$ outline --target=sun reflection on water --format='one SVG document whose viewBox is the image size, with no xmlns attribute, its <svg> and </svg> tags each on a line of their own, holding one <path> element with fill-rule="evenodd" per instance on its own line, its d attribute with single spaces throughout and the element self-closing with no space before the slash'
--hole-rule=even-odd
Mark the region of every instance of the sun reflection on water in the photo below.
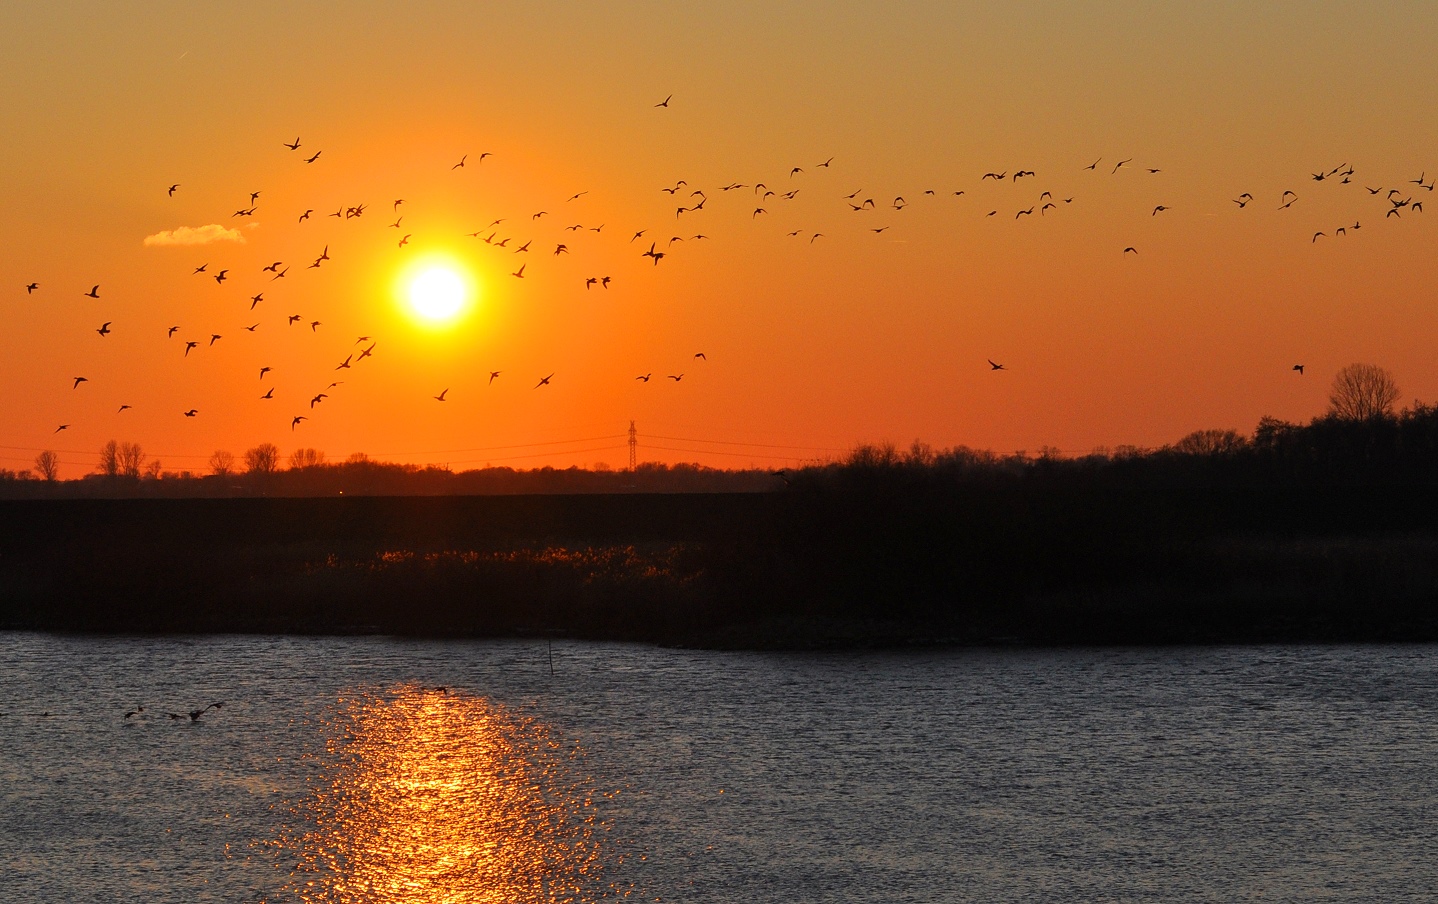
<svg viewBox="0 0 1438 904">
<path fill-rule="evenodd" d="M 482 698 L 410 686 L 383 695 L 366 694 L 340 701 L 323 761 L 323 773 L 312 796 L 299 806 L 300 825 L 277 842 L 296 866 L 287 891 L 304 902 L 412 902 L 428 904 L 478 904 L 482 902 L 576 902 L 626 896 L 605 882 L 605 856 L 604 844 L 607 825 L 596 815 L 595 798 L 602 794 L 583 773 L 583 748 L 556 740 L 546 726 Z"/>
</svg>

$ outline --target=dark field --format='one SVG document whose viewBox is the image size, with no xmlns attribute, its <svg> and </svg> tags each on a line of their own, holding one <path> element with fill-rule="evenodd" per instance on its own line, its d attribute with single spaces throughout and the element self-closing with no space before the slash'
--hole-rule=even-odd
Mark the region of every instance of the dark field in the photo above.
<svg viewBox="0 0 1438 904">
<path fill-rule="evenodd" d="M 560 636 L 716 647 L 788 647 L 930 643 L 1137 644 L 1285 641 L 1438 641 L 1438 490 L 1430 488 L 1228 489 L 1177 487 L 1119 490 L 1106 481 L 972 486 L 881 480 L 868 484 L 802 487 L 775 493 L 0 501 L 0 628 L 106 632 L 225 632 L 370 633 L 447 636 Z"/>
</svg>

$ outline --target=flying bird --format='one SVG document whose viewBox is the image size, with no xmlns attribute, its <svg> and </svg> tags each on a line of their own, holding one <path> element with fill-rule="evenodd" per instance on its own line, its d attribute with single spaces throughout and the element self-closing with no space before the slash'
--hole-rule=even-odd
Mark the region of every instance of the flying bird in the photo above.
<svg viewBox="0 0 1438 904">
<path fill-rule="evenodd" d="M 251 297 L 251 302 L 252 302 L 250 310 L 253 310 L 255 306 L 263 300 L 263 292 Z"/>
<path fill-rule="evenodd" d="M 113 321 L 107 321 L 95 331 L 102 337 L 108 335 L 111 331 L 109 328 L 112 322 Z"/>
<path fill-rule="evenodd" d="M 297 138 L 291 143 L 283 143 L 283 147 L 284 146 L 293 151 L 300 149 L 300 139 L 297 135 Z"/>
<path fill-rule="evenodd" d="M 992 370 L 997 371 L 1006 369 L 1005 365 L 1001 364 L 995 362 L 990 359 L 986 359 Z"/>
<path fill-rule="evenodd" d="M 456 169 L 464 167 L 466 163 L 467 158 L 467 154 L 462 157 L 460 161 L 452 166 L 451 169 Z"/>
<path fill-rule="evenodd" d="M 299 218 L 297 222 L 302 222 L 309 218 L 312 213 L 313 213 L 313 209 L 307 209 Z"/>
<path fill-rule="evenodd" d="M 314 155 L 304 160 L 305 163 L 310 164 L 314 163 L 319 157 L 323 151 L 317 151 Z"/>
<path fill-rule="evenodd" d="M 1134 253 L 1136 256 L 1138 253 L 1136 248 L 1132 246 L 1123 248 L 1123 253 Z"/>
<path fill-rule="evenodd" d="M 74 382 L 71 389 L 77 388 L 81 383 L 88 382 L 88 378 L 81 376 L 77 376 L 73 378 Z"/>
<path fill-rule="evenodd" d="M 1155 216 L 1159 212 L 1166 211 L 1170 208 L 1162 205 L 1157 205 L 1153 210 L 1150 216 Z"/>
<path fill-rule="evenodd" d="M 442 402 L 446 401 L 446 396 L 448 391 L 448 387 L 436 396 L 432 397 L 437 401 Z"/>
<path fill-rule="evenodd" d="M 653 105 L 656 107 L 662 107 L 667 108 L 669 105 L 669 103 L 673 96 L 672 93 L 662 101 Z"/>
<path fill-rule="evenodd" d="M 176 331 L 181 327 L 178 326 L 170 326 L 167 331 L 167 338 L 171 338 Z"/>
<path fill-rule="evenodd" d="M 1292 370 L 1297 372 L 1301 375 L 1303 375 L 1305 366 L 1302 364 L 1296 364 L 1292 366 Z"/>
<path fill-rule="evenodd" d="M 273 398 L 273 393 L 274 389 L 272 386 L 264 395 L 260 397 L 260 400 L 268 400 Z"/>
<path fill-rule="evenodd" d="M 1115 173 L 1124 165 L 1131 162 L 1132 158 L 1128 158 L 1118 162 L 1115 166 L 1111 172 L 1111 174 Z"/>
<path fill-rule="evenodd" d="M 183 412 L 183 416 L 190 418 L 197 416 L 198 410 L 193 408 Z"/>
<path fill-rule="evenodd" d="M 32 294 L 35 290 L 39 288 L 39 284 L 34 282 L 27 284 L 26 288 L 27 294 Z"/>
<path fill-rule="evenodd" d="M 647 373 L 643 375 L 636 376 L 635 380 L 645 382 L 649 382 L 652 376 L 652 373 Z"/>
<path fill-rule="evenodd" d="M 513 272 L 511 275 L 518 278 L 524 278 L 524 272 L 526 265 L 521 265 L 518 271 Z"/>
<path fill-rule="evenodd" d="M 328 397 L 327 393 L 319 393 L 309 401 L 310 406 L 312 410 L 316 404 Z"/>
<path fill-rule="evenodd" d="M 492 384 L 497 377 L 501 375 L 502 371 L 494 371 L 489 373 L 489 377 L 488 384 Z"/>
<path fill-rule="evenodd" d="M 551 374 L 541 379 L 533 388 L 536 389 L 541 386 L 548 385 L 554 375 L 552 372 Z"/>
<path fill-rule="evenodd" d="M 259 379 L 262 380 L 267 372 L 271 372 L 272 368 L 268 366 L 264 366 L 259 369 Z"/>
<path fill-rule="evenodd" d="M 228 269 L 223 269 L 213 277 L 218 284 L 222 284 L 227 278 Z"/>
<path fill-rule="evenodd" d="M 308 419 L 307 417 L 303 416 L 296 416 L 292 418 L 292 432 L 302 422 Z"/>
<path fill-rule="evenodd" d="M 177 183 L 178 184 L 173 184 L 169 187 L 167 192 L 168 196 L 172 196 L 181 185 Z"/>
<path fill-rule="evenodd" d="M 121 413 L 125 410 L 130 409 L 132 406 L 128 404 L 123 404 L 118 408 L 117 413 Z"/>
<path fill-rule="evenodd" d="M 98 290 L 99 286 L 95 285 L 88 293 L 82 293 L 84 296 L 98 299 L 99 297 Z"/>
<path fill-rule="evenodd" d="M 54 433 L 60 432 L 69 428 L 70 424 L 62 424 L 57 427 Z"/>
<path fill-rule="evenodd" d="M 675 381 L 676 383 L 682 380 L 684 375 L 682 372 L 681 374 L 677 375 L 667 375 L 667 378 Z"/>
</svg>

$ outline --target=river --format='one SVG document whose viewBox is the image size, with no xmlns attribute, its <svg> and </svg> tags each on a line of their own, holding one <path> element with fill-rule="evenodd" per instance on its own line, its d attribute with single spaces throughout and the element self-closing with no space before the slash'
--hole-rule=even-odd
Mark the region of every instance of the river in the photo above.
<svg viewBox="0 0 1438 904">
<path fill-rule="evenodd" d="M 693 651 L 613 644 L 227 636 L 186 638 L 88 637 L 0 633 L 0 902 L 572 902 L 1431 901 L 1438 877 L 1438 648 L 1429 646 L 1106 649 L 929 649 L 903 652 L 765 653 Z"/>
</svg>

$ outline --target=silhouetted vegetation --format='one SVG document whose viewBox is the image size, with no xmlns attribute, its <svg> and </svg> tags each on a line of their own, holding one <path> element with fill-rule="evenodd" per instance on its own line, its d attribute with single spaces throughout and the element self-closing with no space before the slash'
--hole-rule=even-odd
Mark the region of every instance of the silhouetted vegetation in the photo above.
<svg viewBox="0 0 1438 904">
<path fill-rule="evenodd" d="M 116 474 L 55 483 L 4 477 L 5 494 L 64 497 L 0 502 L 0 626 L 110 631 L 342 631 L 489 636 L 547 633 L 680 644 L 766 646 L 912 642 L 1149 643 L 1305 640 L 1438 640 L 1438 409 L 1418 404 L 1396 414 L 1328 415 L 1301 426 L 1265 418 L 1250 436 L 1231 430 L 1200 430 L 1163 449 L 1099 451 L 1083 457 L 998 455 L 964 448 L 865 446 L 840 461 L 775 474 L 647 465 L 634 472 L 487 469 L 456 473 L 355 460 L 327 464 L 316 452 L 292 455 L 293 468 L 217 473 L 185 480 Z M 102 499 L 82 496 L 161 496 L 144 488 L 181 484 L 233 499 Z"/>
</svg>

